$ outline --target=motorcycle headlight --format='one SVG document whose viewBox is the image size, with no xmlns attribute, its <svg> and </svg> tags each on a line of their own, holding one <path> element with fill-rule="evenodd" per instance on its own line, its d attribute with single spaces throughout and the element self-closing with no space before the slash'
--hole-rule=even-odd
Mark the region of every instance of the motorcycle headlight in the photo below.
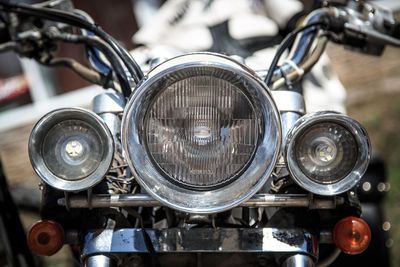
<svg viewBox="0 0 400 267">
<path fill-rule="evenodd" d="M 362 126 L 356 121 L 342 114 L 331 112 L 321 112 L 305 116 L 299 120 L 288 135 L 286 147 L 286 159 L 289 170 L 293 179 L 301 186 L 305 189 L 313 193 L 323 195 L 334 195 L 342 193 L 350 189 L 355 186 L 365 172 L 369 162 L 370 156 L 370 146 L 368 136 Z"/>
<path fill-rule="evenodd" d="M 29 142 L 29 155 L 34 169 L 44 182 L 57 189 L 68 191 L 78 191 L 87 189 L 93 186 L 102 180 L 109 168 L 113 159 L 114 147 L 113 139 L 107 127 L 100 117 L 93 113 L 82 109 L 72 108 L 66 108 L 53 111 L 41 118 L 32 131 Z"/>
<path fill-rule="evenodd" d="M 248 69 L 229 58 L 219 55 L 202 53 L 178 57 L 164 63 L 153 69 L 138 87 L 127 105 L 123 119 L 122 142 L 127 154 L 128 162 L 138 181 L 152 196 L 170 207 L 187 212 L 206 213 L 218 212 L 234 207 L 249 198 L 263 186 L 273 170 L 279 150 L 281 132 L 279 114 L 267 89 Z"/>
</svg>

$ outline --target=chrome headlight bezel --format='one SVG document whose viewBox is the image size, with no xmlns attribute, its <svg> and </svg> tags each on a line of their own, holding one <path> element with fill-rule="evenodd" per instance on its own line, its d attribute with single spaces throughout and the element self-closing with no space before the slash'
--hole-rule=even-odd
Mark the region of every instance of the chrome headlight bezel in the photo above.
<svg viewBox="0 0 400 267">
<path fill-rule="evenodd" d="M 320 195 L 324 195 L 328 196 L 337 195 L 347 191 L 354 187 L 360 180 L 368 167 L 371 153 L 371 147 L 368 135 L 365 129 L 355 120 L 343 114 L 331 111 L 323 111 L 305 115 L 299 119 L 292 128 L 287 137 L 285 148 L 285 157 L 287 166 L 293 180 L 299 185 L 308 191 Z M 306 176 L 300 167 L 295 157 L 294 152 L 297 138 L 306 130 L 310 127 L 319 123 L 324 123 L 329 122 L 337 124 L 343 127 L 352 134 L 353 137 L 357 144 L 357 159 L 351 171 L 346 176 L 335 182 L 325 184 L 317 182 Z"/>
<path fill-rule="evenodd" d="M 122 122 L 122 143 L 126 153 L 127 161 L 139 184 L 151 195 L 165 205 L 178 210 L 193 213 L 215 213 L 230 209 L 250 198 L 254 194 L 266 183 L 272 172 L 278 157 L 281 140 L 281 127 L 279 114 L 271 95 L 263 82 L 258 79 L 252 71 L 228 57 L 210 53 L 197 53 L 177 57 L 161 64 L 149 72 L 142 82 L 140 83 L 126 106 Z M 153 85 L 168 75 L 175 75 L 181 70 L 205 66 L 232 72 L 245 82 L 253 101 L 257 101 L 256 105 L 266 123 L 263 123 L 262 135 L 259 136 L 258 144 L 252 160 L 240 176 L 228 184 L 212 190 L 192 190 L 176 184 L 165 178 L 154 164 L 145 146 L 144 133 L 144 119 L 151 102 L 160 89 Z"/>
<path fill-rule="evenodd" d="M 114 154 L 114 140 L 110 131 L 107 126 L 98 115 L 90 111 L 80 108 L 61 108 L 53 111 L 45 115 L 37 122 L 32 131 L 29 140 L 28 148 L 29 152 L 29 157 L 34 170 L 41 179 L 47 184 L 54 188 L 65 191 L 74 192 L 86 190 L 98 184 L 104 177 L 110 168 Z M 42 153 L 42 146 L 45 138 L 49 130 L 59 123 L 67 120 L 79 120 L 89 124 L 97 132 L 104 142 L 105 145 L 103 146 L 104 152 L 101 162 L 95 170 L 87 176 L 81 179 L 75 180 L 67 180 L 60 177 L 50 171 L 45 162 Z"/>
</svg>

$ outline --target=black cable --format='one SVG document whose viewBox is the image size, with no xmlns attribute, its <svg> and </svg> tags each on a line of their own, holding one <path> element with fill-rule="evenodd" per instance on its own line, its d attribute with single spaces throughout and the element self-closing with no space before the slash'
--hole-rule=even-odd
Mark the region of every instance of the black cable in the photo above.
<svg viewBox="0 0 400 267">
<path fill-rule="evenodd" d="M 69 68 L 81 77 L 91 83 L 97 84 L 105 88 L 107 88 L 111 87 L 110 82 L 106 76 L 102 74 L 98 73 L 98 72 L 83 65 L 77 61 L 73 59 L 69 58 L 53 58 L 49 60 L 41 62 L 42 61 L 37 61 L 40 63 L 47 66 L 60 66 Z"/>
<path fill-rule="evenodd" d="M 117 43 L 115 39 L 104 31 L 97 25 L 91 23 L 79 16 L 74 14 L 69 13 L 64 11 L 46 8 L 36 7 L 31 6 L 23 4 L 13 4 L 0 1 L 0 10 L 6 10 L 27 15 L 39 17 L 49 20 L 55 21 L 86 29 L 87 30 L 94 33 L 110 45 L 110 46 L 117 54 L 121 59 L 134 80 L 135 83 L 138 83 L 144 76 L 142 71 L 137 63 L 128 52 Z"/>
<path fill-rule="evenodd" d="M 61 40 L 66 42 L 79 43 L 84 43 L 96 48 L 100 50 L 106 57 L 112 66 L 120 83 L 123 95 L 127 98 L 131 95 L 131 88 L 121 64 L 113 50 L 109 49 L 108 45 L 100 39 L 96 37 L 90 36 L 85 36 L 61 33 L 52 32 L 48 34 L 50 38 L 57 40 Z"/>
<path fill-rule="evenodd" d="M 316 23 L 311 23 L 297 29 L 286 36 L 279 46 L 277 52 L 276 52 L 274 57 L 269 68 L 266 76 L 264 80 L 264 82 L 268 85 L 270 84 L 273 76 L 274 71 L 277 66 L 279 60 L 284 52 L 293 42 L 295 37 L 300 33 L 310 28 L 318 26 L 324 26 L 327 24 L 324 22 L 314 22 Z"/>
</svg>

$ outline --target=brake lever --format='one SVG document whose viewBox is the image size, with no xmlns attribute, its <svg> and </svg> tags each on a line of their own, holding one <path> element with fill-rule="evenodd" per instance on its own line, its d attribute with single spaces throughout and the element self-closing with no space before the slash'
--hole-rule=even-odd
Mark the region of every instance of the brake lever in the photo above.
<svg viewBox="0 0 400 267">
<path fill-rule="evenodd" d="M 375 30 L 364 27 L 362 25 L 358 25 L 348 24 L 349 25 L 345 25 L 345 29 L 349 32 L 356 34 L 362 35 L 361 39 L 362 38 L 367 42 L 371 44 L 384 45 L 389 45 L 393 46 L 400 47 L 400 39 L 397 39 L 391 36 L 387 35 Z"/>
<path fill-rule="evenodd" d="M 399 47 L 400 45 L 400 25 L 395 19 L 392 13 L 386 10 L 361 1 L 357 2 L 351 2 L 345 7 L 337 8 L 337 16 L 330 18 L 332 23 L 330 24 L 337 26 L 333 30 L 333 36 L 331 36 L 331 40 L 338 43 L 346 45 L 363 53 L 375 55 L 381 55 L 386 45 L 389 45 Z"/>
</svg>

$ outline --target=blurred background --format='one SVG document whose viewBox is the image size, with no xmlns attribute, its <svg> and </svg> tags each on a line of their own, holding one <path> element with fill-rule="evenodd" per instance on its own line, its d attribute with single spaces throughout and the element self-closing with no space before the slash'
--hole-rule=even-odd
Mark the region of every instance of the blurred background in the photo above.
<svg viewBox="0 0 400 267">
<path fill-rule="evenodd" d="M 92 86 L 69 70 L 64 68 L 45 68 L 26 59 L 21 59 L 11 52 L 0 55 L 0 155 L 4 170 L 14 197 L 18 199 L 18 203 L 29 202 L 29 206 L 21 216 L 26 228 L 37 219 L 37 211 L 31 206 L 39 205 L 40 197 L 38 188 L 39 180 L 32 170 L 27 153 L 27 141 L 34 123 L 47 112 L 60 107 L 75 106 L 90 107 L 90 100 L 100 91 L 98 87 Z M 400 227 L 400 60 L 400 49 L 387 47 L 382 57 L 368 56 L 352 52 L 334 44 L 329 44 L 327 51 L 333 69 L 346 89 L 347 94 L 346 103 L 348 114 L 362 123 L 368 130 L 373 146 L 373 153 L 382 157 L 386 164 L 390 189 L 385 200 L 385 215 L 388 221 L 382 226 L 385 231 L 390 231 L 390 236 L 385 245 L 391 249 L 392 266 L 400 266 Z M 123 0 L 115 1 L 97 0 L 95 4 L 88 0 L 74 0 L 74 6 L 85 11 L 103 28 L 129 49 L 135 48 L 132 37 L 140 24 L 137 14 L 146 10 L 135 10 L 139 1 Z M 62 45 L 59 50 L 61 55 L 71 57 L 81 61 L 85 61 L 83 48 L 76 45 Z M 72 264 L 67 249 L 63 249 L 57 256 L 45 260 L 47 266 L 67 266 Z M 391 1 L 377 1 L 396 11 L 399 7 L 398 0 Z M 164 1 L 150 1 L 160 5 Z M 400 14 L 397 10 L 396 16 L 400 20 Z M 305 6 L 310 3 L 304 1 Z"/>
</svg>

